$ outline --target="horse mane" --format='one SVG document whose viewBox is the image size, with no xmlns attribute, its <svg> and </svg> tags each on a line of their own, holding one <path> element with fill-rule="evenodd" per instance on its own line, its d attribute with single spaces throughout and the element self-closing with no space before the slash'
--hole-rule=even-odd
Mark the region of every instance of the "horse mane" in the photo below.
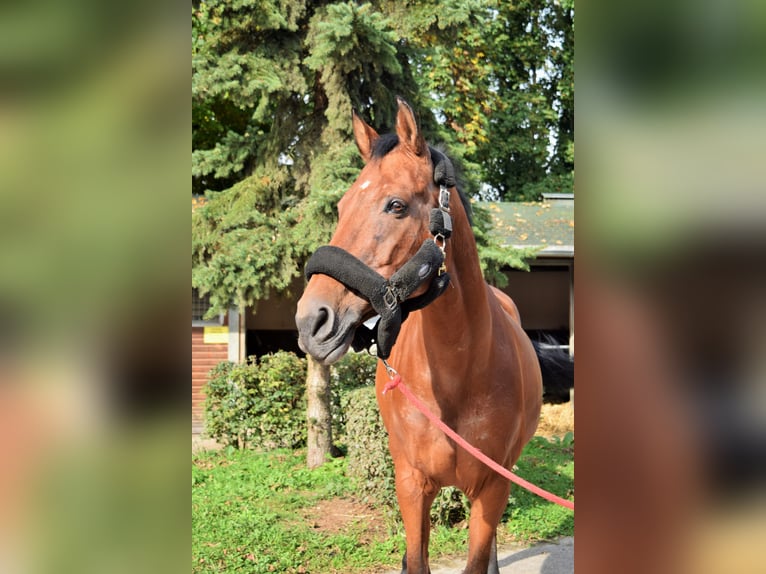
<svg viewBox="0 0 766 574">
<path fill-rule="evenodd" d="M 387 133 L 389 134 L 384 134 L 375 140 L 372 150 L 372 158 L 382 158 L 394 149 L 398 145 L 399 141 L 398 135 L 395 133 Z"/>
<path fill-rule="evenodd" d="M 394 149 L 399 144 L 399 139 L 396 133 L 382 134 L 374 143 L 371 154 L 373 158 L 382 158 Z M 459 185 L 456 185 L 457 191 L 471 227 L 473 226 L 473 218 L 472 207 L 470 201 L 465 195 Z M 444 152 L 429 145 L 429 148 L 434 165 L 437 163 L 440 156 L 447 157 Z"/>
</svg>

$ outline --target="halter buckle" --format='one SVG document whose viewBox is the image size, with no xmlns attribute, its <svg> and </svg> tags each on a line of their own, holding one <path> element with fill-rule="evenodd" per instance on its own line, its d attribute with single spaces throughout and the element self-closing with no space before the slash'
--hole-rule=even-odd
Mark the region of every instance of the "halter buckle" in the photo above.
<svg viewBox="0 0 766 574">
<path fill-rule="evenodd" d="M 449 211 L 450 193 L 446 186 L 442 184 L 439 189 L 439 207 L 445 211 Z"/>
<path fill-rule="evenodd" d="M 397 297 L 394 293 L 390 286 L 387 286 L 386 290 L 383 296 L 384 303 L 389 309 L 393 309 L 397 306 L 398 302 Z"/>
</svg>

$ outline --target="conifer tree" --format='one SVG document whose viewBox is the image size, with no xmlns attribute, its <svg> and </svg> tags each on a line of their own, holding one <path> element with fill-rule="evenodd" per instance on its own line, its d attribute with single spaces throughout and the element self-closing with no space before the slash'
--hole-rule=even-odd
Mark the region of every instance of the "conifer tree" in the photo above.
<svg viewBox="0 0 766 574">
<path fill-rule="evenodd" d="M 328 240 L 335 217 L 335 205 L 361 165 L 351 134 L 350 114 L 352 106 L 376 124 L 392 123 L 395 95 L 412 96 L 417 90 L 406 58 L 398 56 L 397 38 L 384 16 L 367 5 L 350 2 L 211 0 L 193 6 L 193 94 L 195 146 L 191 157 L 194 190 L 208 190 L 208 203 L 192 215 L 192 285 L 210 294 L 213 314 L 233 305 L 250 306 L 274 292 L 286 292 L 309 253 Z M 311 431 L 330 433 L 330 419 L 312 423 Z M 309 444 L 326 445 L 329 441 L 309 437 Z M 312 460 L 323 460 L 323 453 L 310 453 Z M 311 395 L 320 398 L 330 393 L 317 392 Z"/>
<path fill-rule="evenodd" d="M 360 6 L 352 2 L 262 2 L 213 0 L 201 3 L 194 11 L 193 87 L 195 149 L 192 154 L 193 185 L 196 191 L 213 190 L 209 204 L 193 215 L 193 283 L 210 292 L 214 313 L 233 303 L 251 305 L 274 290 L 284 292 L 305 256 L 327 239 L 335 216 L 334 205 L 361 166 L 351 135 L 350 113 L 352 106 L 381 127 L 392 122 L 395 94 L 408 96 L 417 91 L 405 58 L 398 57 L 397 39 L 386 20 L 368 4 Z"/>
</svg>

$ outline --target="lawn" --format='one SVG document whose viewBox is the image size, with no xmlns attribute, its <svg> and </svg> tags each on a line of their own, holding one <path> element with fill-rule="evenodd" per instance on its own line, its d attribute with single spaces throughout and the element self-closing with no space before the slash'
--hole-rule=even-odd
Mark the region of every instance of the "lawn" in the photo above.
<svg viewBox="0 0 766 574">
<path fill-rule="evenodd" d="M 305 451 L 279 451 L 265 452 L 226 450 L 194 454 L 192 462 L 193 572 L 304 573 L 375 573 L 397 568 L 404 550 L 404 532 L 391 510 L 371 508 L 355 498 L 353 484 L 345 475 L 345 458 L 334 459 L 318 469 L 309 471 L 305 465 Z M 498 531 L 499 542 L 532 541 L 573 534 L 573 512 L 547 502 L 514 486 L 505 518 Z M 571 498 L 574 486 L 573 438 L 570 433 L 564 439 L 536 437 L 526 448 L 518 464 L 519 475 L 557 494 Z M 467 530 L 459 525 L 451 528 L 440 526 L 431 531 L 431 556 L 436 557 L 465 553 Z"/>
</svg>

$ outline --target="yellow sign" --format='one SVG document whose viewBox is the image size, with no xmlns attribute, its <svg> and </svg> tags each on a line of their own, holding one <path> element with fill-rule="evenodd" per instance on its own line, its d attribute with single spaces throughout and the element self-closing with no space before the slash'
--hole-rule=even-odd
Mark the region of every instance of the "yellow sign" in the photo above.
<svg viewBox="0 0 766 574">
<path fill-rule="evenodd" d="M 215 344 L 228 343 L 228 337 L 229 331 L 228 326 L 205 326 L 203 334 L 203 342 L 206 344 Z"/>
</svg>

